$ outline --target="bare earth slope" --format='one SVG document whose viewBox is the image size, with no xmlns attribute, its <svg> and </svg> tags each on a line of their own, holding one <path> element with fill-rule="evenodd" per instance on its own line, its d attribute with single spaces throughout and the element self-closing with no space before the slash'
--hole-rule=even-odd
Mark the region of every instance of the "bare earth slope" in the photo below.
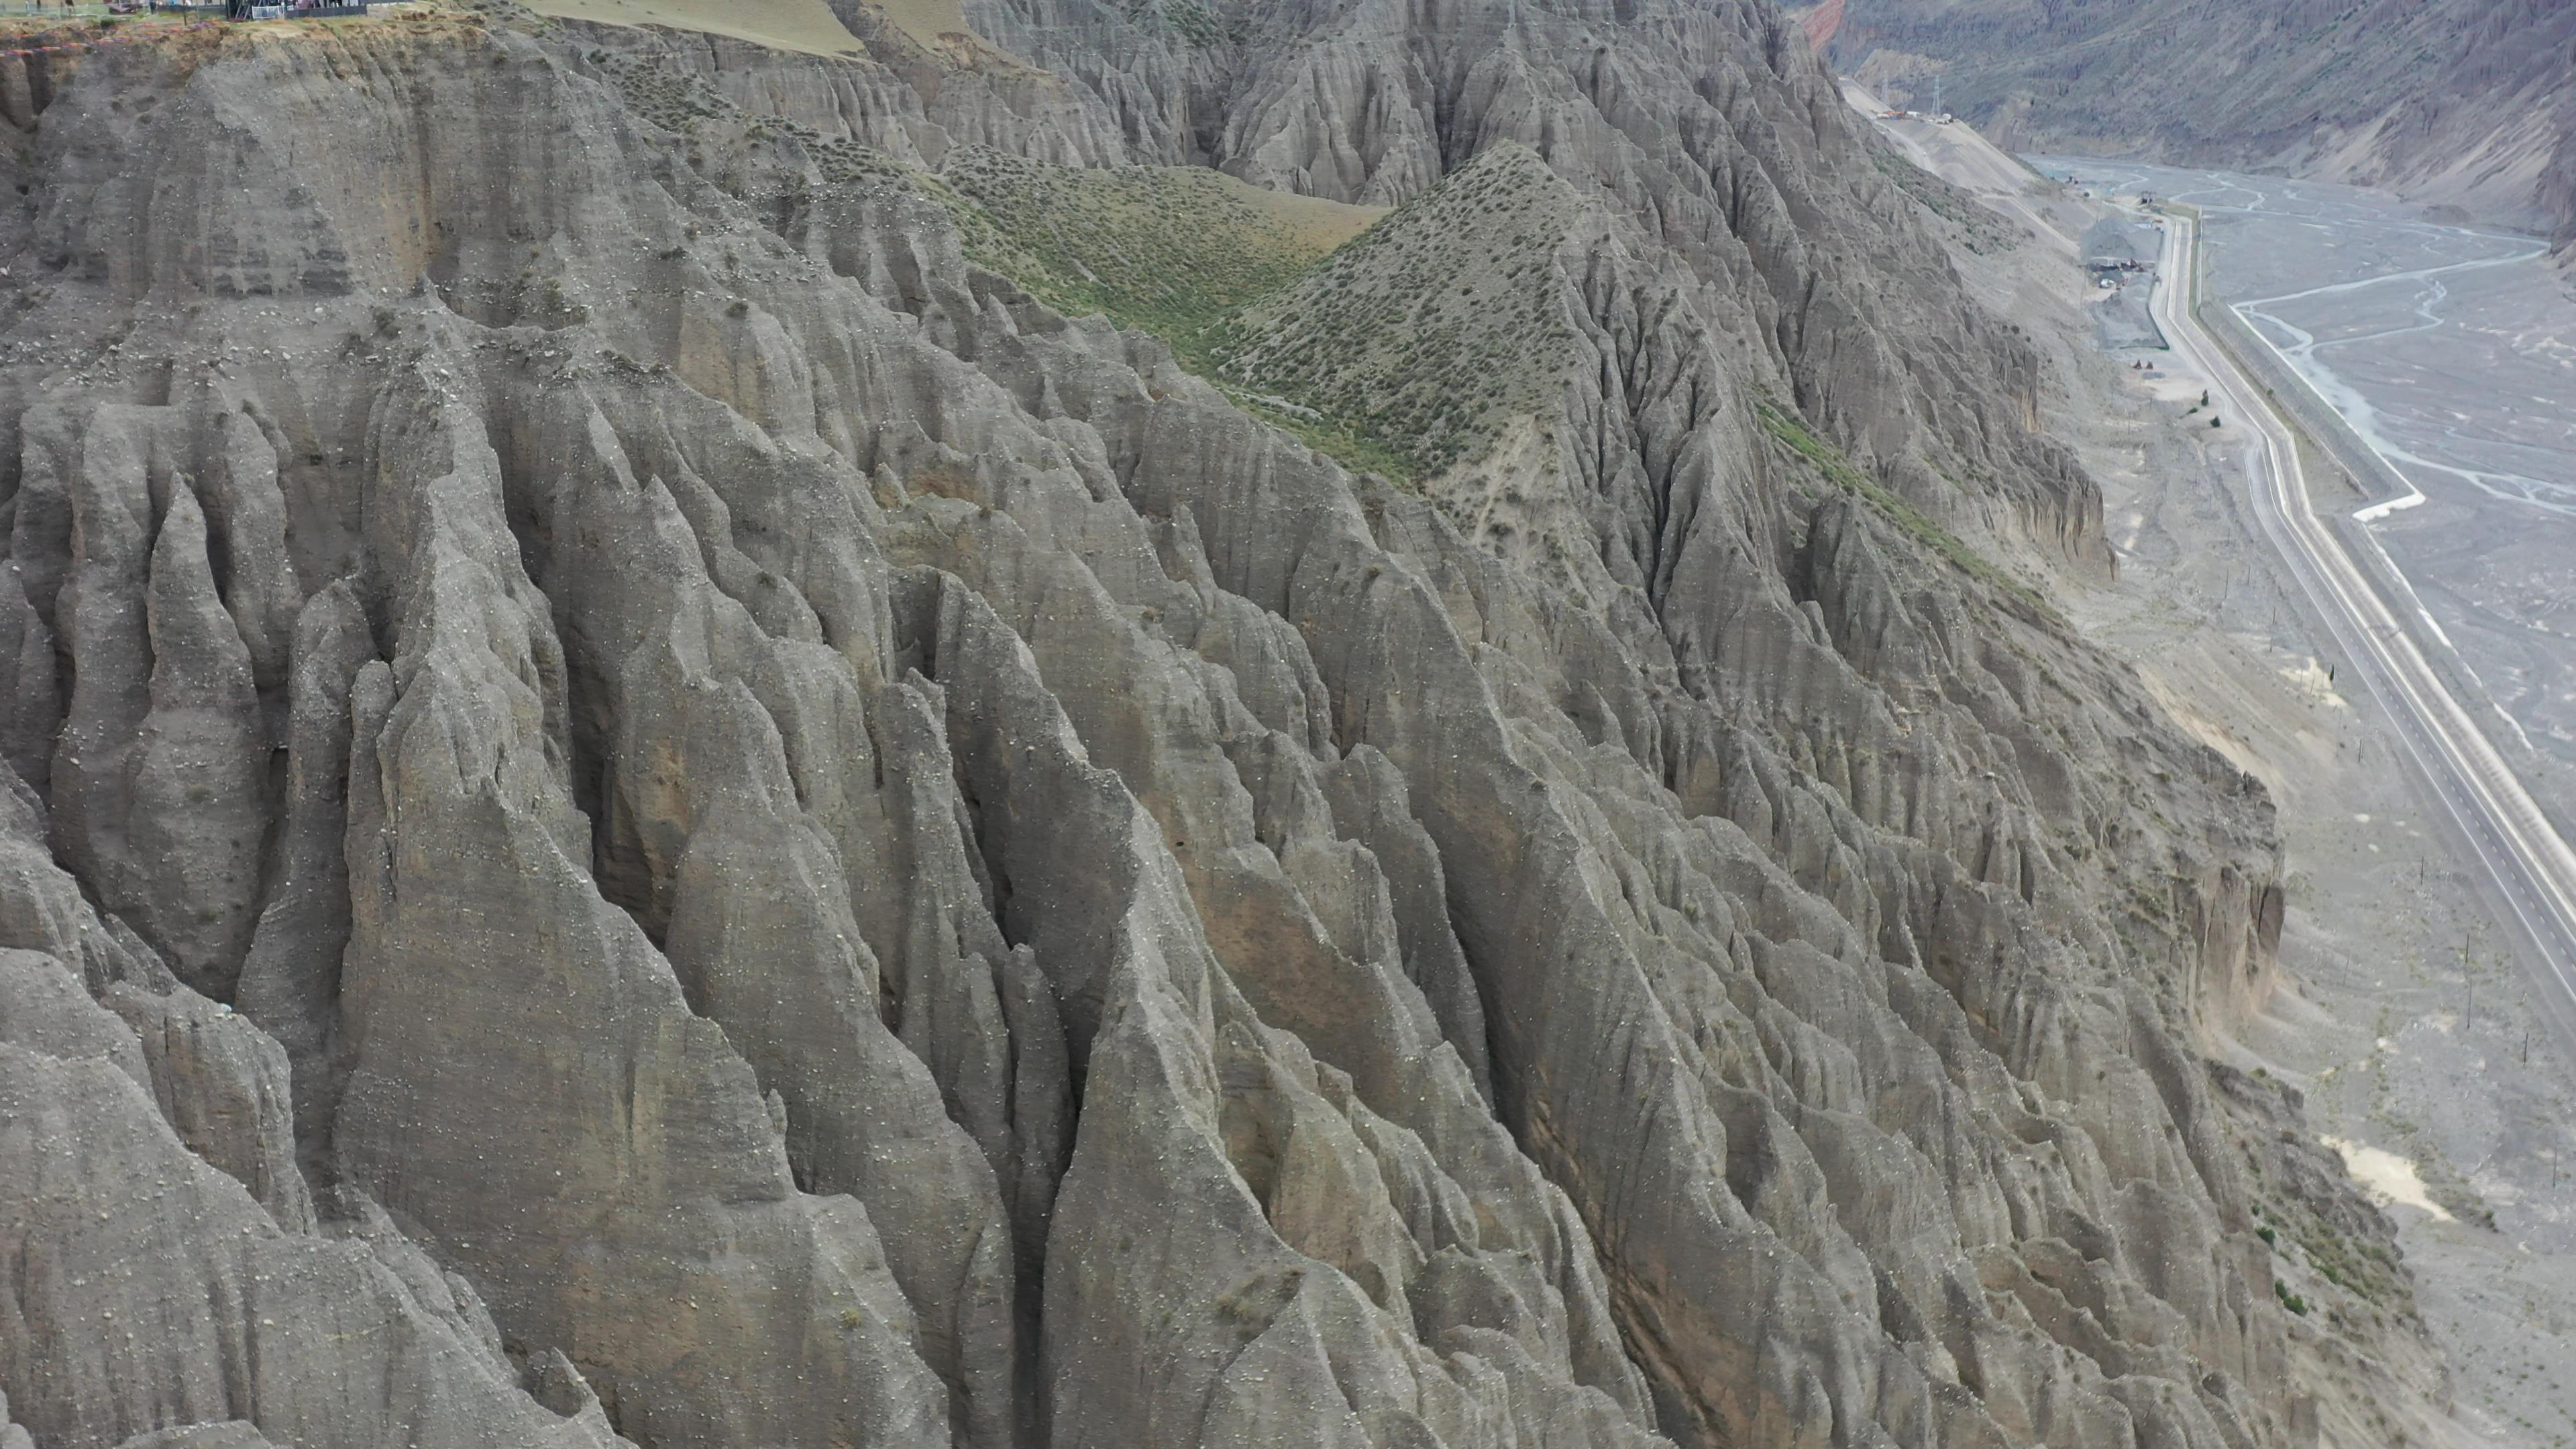
<svg viewBox="0 0 2576 1449">
<path fill-rule="evenodd" d="M 645 25 L 716 34 L 786 50 L 817 54 L 856 53 L 860 45 L 822 0 L 726 0 L 720 4 L 697 0 L 539 0 L 528 8 L 541 15 L 619 25 Z"/>
<path fill-rule="evenodd" d="M 2200 1053 L 2269 994 L 2284 899 L 2263 787 L 2171 725 L 2131 673 L 2079 641 L 2027 579 L 2108 568 L 2093 485 L 2036 427 L 2036 357 L 1970 300 L 1912 199 L 1789 27 L 1766 5 L 1100 8 L 969 6 L 980 39 L 930 46 L 850 5 L 851 59 L 509 11 L 218 30 L 0 68 L 0 539 L 0 1409 L 43 1449 L 154 1445 L 1887 1445 L 2250 1446 L 2294 1443 L 2314 1408 L 2260 1221 L 2379 1221 L 2290 1129 L 2294 1109 Z M 1287 427 L 1411 437 L 1331 387 L 1281 396 L 1328 277 L 1392 306 L 1475 273 L 1406 240 L 1405 221 L 1452 208 L 1536 325 L 1484 332 L 1443 302 L 1438 451 L 1355 472 Z M 1248 183 L 1396 213 L 1252 299 L 1159 292 L 1130 247 L 1330 242 L 1312 207 L 1189 228 L 1191 186 L 1135 169 L 1211 164 Z M 995 157 L 1107 181 L 1034 246 Z M 1477 347 L 1510 342 L 1498 411 L 1475 423 Z M 2402 1323 L 2311 1324 L 2365 1364 Z M 1316 354 L 1418 382 L 1374 345 Z"/>
<path fill-rule="evenodd" d="M 2066 150 L 2281 172 L 2387 188 L 2430 204 L 2456 205 L 2484 219 L 2576 237 L 2576 9 L 2553 0 L 2293 0 L 2249 6 L 2228 0 L 2072 0 L 1843 0 L 1827 46 L 1833 64 L 1909 105 L 1929 106 L 1932 75 L 1941 74 L 1943 103 L 2014 150 Z"/>
</svg>

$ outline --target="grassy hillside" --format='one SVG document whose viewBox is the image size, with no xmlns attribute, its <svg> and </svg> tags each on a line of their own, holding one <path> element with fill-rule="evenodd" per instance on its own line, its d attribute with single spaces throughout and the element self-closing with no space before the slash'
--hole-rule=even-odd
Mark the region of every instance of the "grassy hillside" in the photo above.
<svg viewBox="0 0 2576 1449">
<path fill-rule="evenodd" d="M 862 50 L 859 42 L 821 0 L 525 0 L 529 8 L 540 15 L 605 24 L 639 26 L 648 25 L 718 34 L 788 51 L 823 55 L 854 54 Z"/>
<path fill-rule="evenodd" d="M 1578 198 L 1527 149 L 1503 146 L 1392 213 L 1254 188 L 1200 168 L 1067 169 L 981 151 L 962 156 L 944 172 L 973 259 L 1007 275 L 1061 311 L 1100 314 L 1165 338 L 1182 364 L 1345 463 L 1415 482 L 1489 450 L 1509 420 L 1539 412 L 1554 388 L 1567 327 L 1557 310 L 1553 254 L 1579 209 Z"/>
<path fill-rule="evenodd" d="M 1550 406 L 1572 336 L 1559 304 L 1555 253 L 1582 208 L 1574 192 L 1527 148 L 1504 145 L 1397 210 L 1297 283 L 1248 307 L 1224 329 L 1215 349 L 1227 380 L 1305 406 L 1385 451 L 1415 478 L 1435 474 L 1489 450 L 1510 420 L 1540 413 Z"/>
<path fill-rule="evenodd" d="M 1882 486 L 1794 415 L 1767 401 L 1757 402 L 1757 414 L 1765 431 L 1829 482 L 1863 499 L 1894 525 L 1963 572 L 2013 595 L 2026 605 L 2055 618 L 2055 609 L 2028 585 L 2011 576 L 1923 512 Z"/>
<path fill-rule="evenodd" d="M 1052 306 L 1077 315 L 1100 311 L 1119 323 L 1162 335 L 1192 367 L 1204 370 L 1213 330 L 1240 308 L 1287 285 L 1376 219 L 1380 210 L 1261 190 L 1211 169 L 1184 167 L 1067 168 L 977 149 L 954 160 L 942 175 L 957 197 L 968 248 L 977 261 L 1007 274 Z"/>
<path fill-rule="evenodd" d="M 1011 278 L 1050 306 L 1074 316 L 1095 313 L 1165 340 L 1182 366 L 1225 387 L 1237 400 L 1349 465 L 1403 477 L 1404 461 L 1333 418 L 1284 398 L 1246 389 L 1220 372 L 1220 353 L 1235 318 L 1259 300 L 1281 292 L 1379 219 L 1384 210 L 1265 190 L 1204 167 L 1069 168 L 978 149 L 953 158 L 934 191 L 956 214 L 969 258 Z"/>
</svg>

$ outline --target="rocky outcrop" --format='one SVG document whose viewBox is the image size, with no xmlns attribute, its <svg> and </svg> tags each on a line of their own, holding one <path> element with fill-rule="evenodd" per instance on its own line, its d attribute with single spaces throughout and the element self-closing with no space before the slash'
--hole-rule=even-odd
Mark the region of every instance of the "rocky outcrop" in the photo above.
<svg viewBox="0 0 2576 1449">
<path fill-rule="evenodd" d="M 2268 990 L 2280 905 L 2267 802 L 1977 548 L 2083 569 L 2100 550 L 2089 484 L 2023 421 L 2032 365 L 2000 325 L 1969 313 L 1815 67 L 1760 7 L 1555 19 L 1365 7 L 1278 41 L 1266 13 L 1194 43 L 1162 12 L 971 18 L 1034 68 L 871 31 L 872 59 L 773 56 L 735 43 L 442 14 L 103 49 L 54 70 L 10 146 L 21 199 L 0 218 L 0 507 L 13 696 L 0 895 L 0 1183 L 1 1392 L 37 1443 L 520 1444 L 2002 1444 L 2246 1446 L 2284 1442 L 2299 1407 L 2236 1124 L 2195 1049 Z M 1056 312 L 966 255 L 940 159 L 970 140 L 1053 164 L 1219 160 L 1250 180 L 1401 201 L 1484 151 L 1569 200 L 1534 283 L 1571 341 L 1544 360 L 1552 561 L 1460 524 L 1459 490 L 1357 475 L 1242 410 L 1152 337 Z"/>
<path fill-rule="evenodd" d="M 2556 258 L 2562 267 L 2576 259 L 2576 144 L 2562 144 L 2554 150 L 2537 186 L 2536 198 L 2543 213 L 2552 219 L 2552 238 L 2557 247 Z M 2576 119 L 2570 119 L 2568 134 L 2576 134 Z"/>
<path fill-rule="evenodd" d="M 1584 279 L 1630 346 L 1671 345 L 1638 327 L 1666 319 L 1704 329 L 1735 385 L 1763 384 L 1785 395 L 1910 502 L 1965 529 L 2032 536 L 2102 567 L 2097 495 L 2060 448 L 2037 435 L 2035 356 L 2005 328 L 1968 305 L 1938 248 L 1913 226 L 1901 195 L 1865 158 L 1872 144 L 1788 23 L 1764 4 L 1578 5 L 1559 15 L 1499 4 L 1455 14 L 1401 0 L 1369 0 L 1320 16 L 1292 7 L 1250 6 L 1216 37 L 1174 20 L 1169 7 L 1112 8 L 1078 0 L 981 0 L 966 11 L 981 33 L 1081 84 L 1075 100 L 1116 113 L 1142 160 L 1215 166 L 1258 184 L 1345 201 L 1385 204 L 1412 200 L 1471 159 L 1513 142 L 1530 149 L 1645 254 L 1627 268 L 1646 286 L 1605 297 L 1602 276 Z M 1643 363 L 1608 374 L 1634 384 Z"/>
<path fill-rule="evenodd" d="M 12 1187 L 0 1196 L 0 1365 L 0 1443 L 206 1445 L 428 1443 L 575 1446 L 617 1443 L 599 1405 L 566 1366 L 514 1365 L 475 1288 L 409 1242 L 370 1201 L 346 1197 L 325 1233 L 293 1164 L 282 1052 L 243 1017 L 179 984 L 139 940 L 89 909 L 73 880 L 44 858 L 41 806 L 17 784 L 0 801 L 0 848 L 9 866 L 0 924 L 15 941 L 0 953 L 0 1158 Z M 547 1382 L 560 1386 L 532 1397 L 521 1381 Z"/>
</svg>

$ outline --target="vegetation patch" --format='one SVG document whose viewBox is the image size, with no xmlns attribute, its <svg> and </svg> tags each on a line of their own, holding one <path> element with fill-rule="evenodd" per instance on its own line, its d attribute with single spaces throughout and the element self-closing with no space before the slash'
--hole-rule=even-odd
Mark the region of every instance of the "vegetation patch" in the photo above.
<svg viewBox="0 0 2576 1449">
<path fill-rule="evenodd" d="M 1241 40 L 1243 27 L 1241 20 L 1222 17 L 1201 0 L 1122 0 L 1120 10 L 1131 22 L 1150 23 L 1157 20 L 1192 46 L 1204 49 Z"/>
<path fill-rule="evenodd" d="M 528 9 L 541 16 L 621 26 L 655 26 L 722 35 L 781 50 L 819 55 L 854 55 L 863 48 L 823 0 L 523 0 Z"/>
<path fill-rule="evenodd" d="M 1562 302 L 1555 254 L 1581 213 L 1581 199 L 1533 151 L 1509 144 L 1495 148 L 1436 187 L 1406 203 L 1296 284 L 1248 308 L 1217 335 L 1213 354 L 1225 382 L 1284 399 L 1312 413 L 1399 464 L 1398 475 L 1424 479 L 1489 452 L 1510 420 L 1552 408 L 1575 337 Z"/>
<path fill-rule="evenodd" d="M 2418 1312 L 2393 1245 L 2354 1236 L 2294 1199 L 2287 1206 L 2257 1202 L 2253 1208 L 2261 1222 L 2256 1231 L 2273 1250 L 2306 1266 L 2320 1278 L 2354 1296 L 2371 1309 L 2393 1314 L 2402 1320 L 2415 1321 Z"/>
<path fill-rule="evenodd" d="M 1960 229 L 1959 242 L 1970 251 L 1984 256 L 2009 250 L 2028 239 L 2028 233 L 1983 204 L 1973 194 L 1925 170 L 1882 146 L 1871 150 L 1873 165 L 1919 206 Z"/>
<path fill-rule="evenodd" d="M 655 64 L 602 50 L 592 50 L 588 58 L 611 78 L 628 108 L 666 130 L 688 136 L 699 121 L 735 113 L 740 109 L 695 78 L 665 65 Z"/>
<path fill-rule="evenodd" d="M 1758 401 L 1757 412 L 1765 430 L 1836 485 L 1863 498 L 1901 530 L 1967 574 L 2004 591 L 2049 618 L 2057 618 L 2056 611 L 2037 592 L 2005 572 L 1916 507 L 1890 491 L 1852 463 L 1838 448 L 1812 431 L 1800 419 L 1766 401 Z"/>
<path fill-rule="evenodd" d="M 1222 386 L 1234 402 L 1349 466 L 1404 478 L 1408 463 L 1371 436 L 1299 398 L 1276 394 L 1222 370 L 1237 318 L 1255 303 L 1284 291 L 1385 214 L 1383 210 L 1264 190 L 1203 167 L 1068 168 L 977 149 L 960 156 L 924 188 L 955 215 L 966 254 L 1067 316 L 1098 314 L 1123 327 L 1149 332 L 1168 343 L 1181 366 Z"/>
<path fill-rule="evenodd" d="M 1068 315 L 1104 314 L 1114 322 L 1161 336 L 1193 371 L 1212 372 L 1213 332 L 1243 307 L 1286 286 L 1381 215 L 1379 210 L 1260 190 L 1224 174 L 1198 167 L 1069 168 L 978 149 L 954 159 L 942 176 L 969 255 Z"/>
<path fill-rule="evenodd" d="M 1549 404 L 1573 333 L 1558 303 L 1554 253 L 1580 209 L 1579 198 L 1527 148 L 1504 146 L 1391 213 L 1258 189 L 1205 168 L 1065 168 L 979 150 L 957 158 L 932 188 L 955 212 L 968 255 L 1068 315 L 1096 314 L 1164 339 L 1183 367 L 1217 384 L 1236 402 L 1347 465 L 1413 483 L 1490 450 L 1508 421 Z"/>
</svg>

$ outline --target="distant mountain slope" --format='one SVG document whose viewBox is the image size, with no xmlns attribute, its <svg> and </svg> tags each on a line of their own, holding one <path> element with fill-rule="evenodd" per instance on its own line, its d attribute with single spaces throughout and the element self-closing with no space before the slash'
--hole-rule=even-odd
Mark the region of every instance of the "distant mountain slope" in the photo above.
<svg viewBox="0 0 2576 1449">
<path fill-rule="evenodd" d="M 2557 0 L 2299 0 L 2253 5 L 2210 0 L 1835 0 L 1827 58 L 1900 102 L 1941 74 L 1943 102 L 2009 144 L 2109 150 L 2213 164 L 2255 166 L 2391 188 L 2431 203 L 2454 203 L 2493 221 L 2547 228 L 2564 243 L 2576 237 L 2576 7 Z"/>
</svg>

